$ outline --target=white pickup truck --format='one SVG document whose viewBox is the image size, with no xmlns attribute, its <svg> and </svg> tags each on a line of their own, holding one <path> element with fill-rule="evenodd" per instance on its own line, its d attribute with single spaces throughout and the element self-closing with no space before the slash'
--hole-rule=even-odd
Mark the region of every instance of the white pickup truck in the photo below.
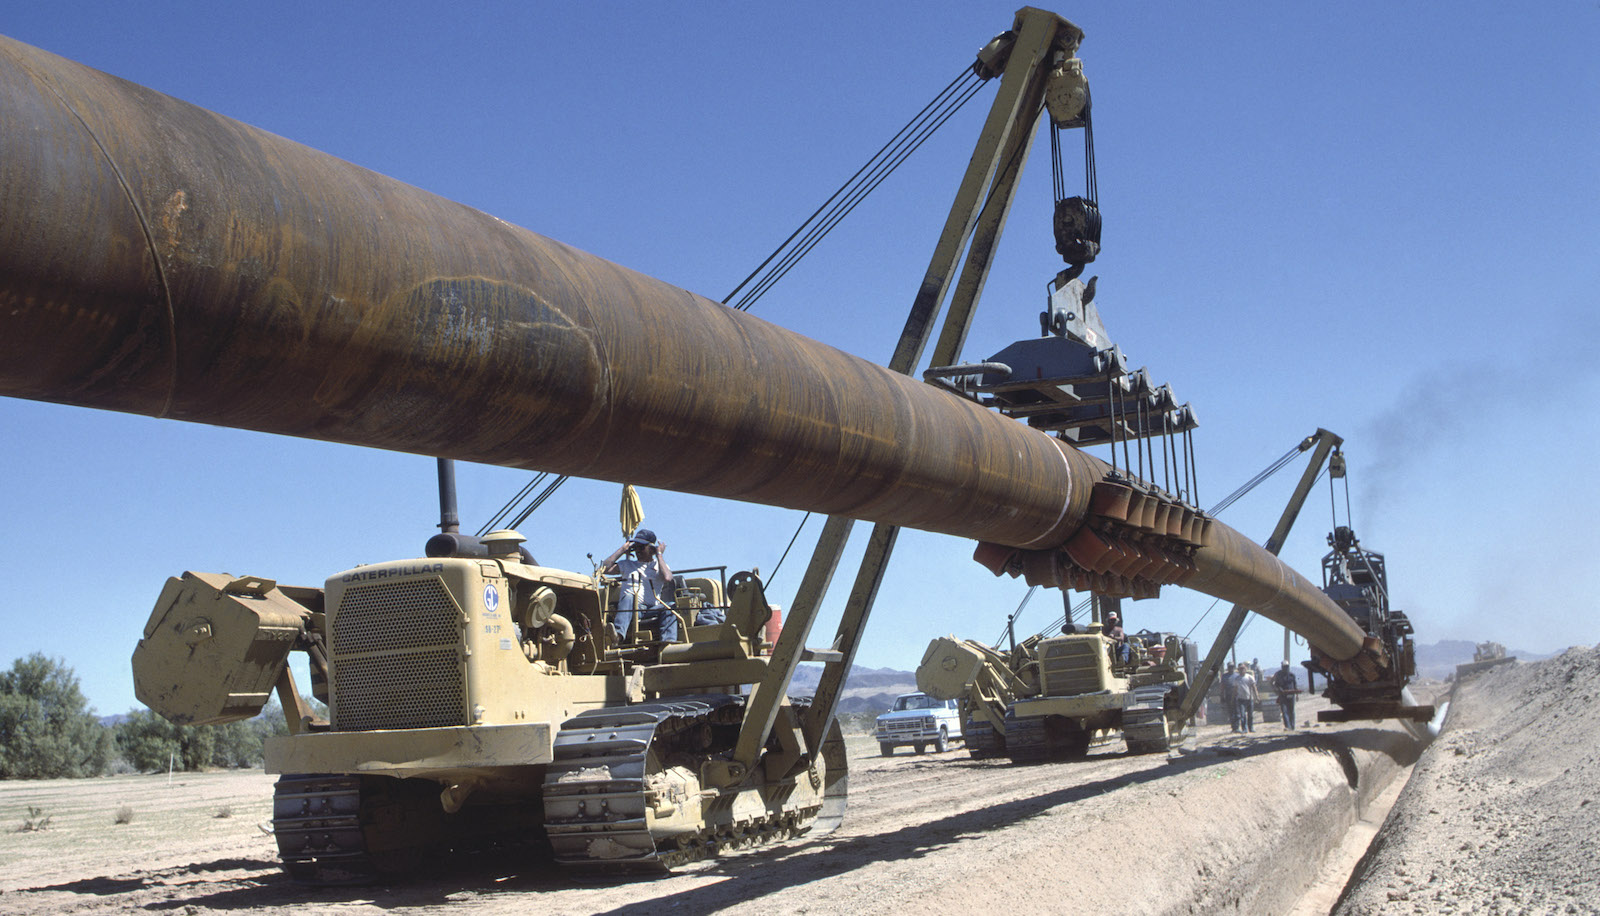
<svg viewBox="0 0 1600 916">
<path fill-rule="evenodd" d="M 962 739 L 961 716 L 957 700 L 942 701 L 921 693 L 911 693 L 897 697 L 890 711 L 878 716 L 876 722 L 876 736 L 883 756 L 891 756 L 896 747 L 910 745 L 920 755 L 930 743 L 939 753 L 948 750 L 951 740 Z"/>
</svg>

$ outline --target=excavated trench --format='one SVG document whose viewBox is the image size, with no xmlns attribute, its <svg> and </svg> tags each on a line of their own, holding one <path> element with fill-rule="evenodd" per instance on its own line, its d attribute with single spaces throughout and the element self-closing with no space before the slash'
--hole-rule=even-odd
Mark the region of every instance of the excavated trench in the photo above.
<svg viewBox="0 0 1600 916">
<path fill-rule="evenodd" d="M 1150 905 L 1129 907 L 1130 913 L 1191 914 L 1222 912 L 1328 914 L 1405 783 L 1425 746 L 1395 723 L 1354 723 L 1282 732 L 1277 724 L 1262 725 L 1250 736 L 1232 736 L 1223 731 L 1169 763 L 1168 790 L 1185 816 L 1168 820 L 1161 831 L 1162 842 L 1124 861 L 1144 861 L 1131 872 L 1150 875 L 1134 898 Z M 1299 717 L 1312 719 L 1321 702 L 1303 704 Z M 1083 900 L 1083 906 L 1104 912 L 1108 900 Z"/>
<path fill-rule="evenodd" d="M 1361 723 L 1342 727 L 1308 730 L 1306 748 L 1311 755 L 1284 754 L 1262 763 L 1263 774 L 1240 773 L 1240 780 L 1248 785 L 1264 778 L 1278 783 L 1253 799 L 1249 788 L 1235 801 L 1242 814 L 1263 818 L 1260 830 L 1248 831 L 1249 841 L 1235 851 L 1232 864 L 1215 870 L 1211 887 L 1200 891 L 1198 900 L 1165 910 L 1171 913 L 1195 913 L 1233 910 L 1256 913 L 1283 913 L 1299 916 L 1329 914 L 1404 786 L 1426 746 L 1394 723 Z M 1230 754 L 1234 745 L 1226 738 L 1200 753 Z M 1228 841 L 1218 838 L 1212 848 L 1229 849 Z"/>
<path fill-rule="evenodd" d="M 1360 806 L 1358 818 L 1324 858 L 1316 878 L 1291 909 L 1287 911 L 1288 916 L 1325 916 L 1331 912 L 1357 873 L 1377 835 L 1409 780 L 1412 769 L 1408 769 L 1390 780 L 1387 785 L 1369 792 L 1370 799 Z"/>
</svg>

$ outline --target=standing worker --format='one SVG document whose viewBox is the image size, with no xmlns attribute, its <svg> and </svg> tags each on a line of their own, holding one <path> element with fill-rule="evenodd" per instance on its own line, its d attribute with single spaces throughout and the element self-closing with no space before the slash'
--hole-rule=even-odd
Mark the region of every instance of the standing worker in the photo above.
<svg viewBox="0 0 1600 916">
<path fill-rule="evenodd" d="M 1277 694 L 1277 699 L 1284 728 L 1292 730 L 1295 728 L 1295 700 L 1299 690 L 1296 677 L 1291 669 L 1289 660 L 1284 660 L 1280 668 L 1271 678 L 1271 683 Z"/>
<path fill-rule="evenodd" d="M 1220 679 L 1220 688 L 1222 704 L 1228 713 L 1231 733 L 1237 733 L 1241 731 L 1241 723 L 1239 715 L 1238 696 L 1238 675 L 1236 669 L 1232 667 L 1226 667 Z"/>
<path fill-rule="evenodd" d="M 1238 713 L 1243 731 L 1254 732 L 1254 709 L 1258 696 L 1257 683 L 1246 663 L 1239 663 L 1236 684 Z"/>
<path fill-rule="evenodd" d="M 674 643 L 678 638 L 678 623 L 674 610 L 661 599 L 674 577 L 664 558 L 665 545 L 651 530 L 640 528 L 606 560 L 602 567 L 602 574 L 617 576 L 621 579 L 617 613 L 613 625 L 620 643 L 626 636 L 635 613 L 641 613 L 641 624 L 659 626 L 660 640 Z"/>
</svg>

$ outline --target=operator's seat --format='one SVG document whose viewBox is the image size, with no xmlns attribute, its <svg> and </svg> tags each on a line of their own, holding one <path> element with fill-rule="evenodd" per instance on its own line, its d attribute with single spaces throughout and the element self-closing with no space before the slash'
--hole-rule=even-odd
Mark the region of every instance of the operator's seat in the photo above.
<svg viewBox="0 0 1600 916">
<path fill-rule="evenodd" d="M 642 619 L 644 611 L 632 612 L 627 631 L 621 634 L 618 646 L 636 646 L 642 642 L 651 643 L 660 641 L 659 627 L 645 625 Z M 613 577 L 605 577 L 605 581 L 613 586 L 608 589 L 609 595 L 603 616 L 607 630 L 614 630 L 615 620 L 620 611 L 619 606 L 619 590 L 616 586 L 620 581 Z M 675 581 L 668 584 L 663 599 L 678 619 L 680 635 L 685 632 L 686 622 L 683 615 L 676 608 L 672 608 L 671 593 L 674 587 L 682 577 L 675 577 Z"/>
<path fill-rule="evenodd" d="M 729 584 L 731 595 L 725 595 L 721 582 L 708 578 L 691 578 L 684 582 L 685 590 L 679 595 L 694 594 L 708 606 L 725 609 L 725 619 L 720 623 L 686 627 L 687 643 L 663 648 L 661 656 L 662 663 L 685 662 L 713 659 L 745 659 L 760 654 L 767 622 L 772 612 L 758 578 L 748 573 L 737 573 Z M 695 603 L 693 599 L 679 604 Z M 686 615 L 693 612 L 686 608 Z"/>
</svg>

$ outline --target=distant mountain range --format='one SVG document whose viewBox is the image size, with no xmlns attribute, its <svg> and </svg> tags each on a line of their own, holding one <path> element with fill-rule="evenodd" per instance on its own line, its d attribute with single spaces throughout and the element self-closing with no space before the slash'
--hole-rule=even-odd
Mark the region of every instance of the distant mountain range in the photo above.
<svg viewBox="0 0 1600 916">
<path fill-rule="evenodd" d="M 876 714 L 888 710 L 899 695 L 917 691 L 914 672 L 883 668 L 869 668 L 853 665 L 847 677 L 839 705 L 839 713 L 865 713 Z M 802 665 L 797 670 L 789 691 L 793 695 L 802 696 L 811 694 L 815 690 L 823 669 L 818 665 Z"/>
</svg>

